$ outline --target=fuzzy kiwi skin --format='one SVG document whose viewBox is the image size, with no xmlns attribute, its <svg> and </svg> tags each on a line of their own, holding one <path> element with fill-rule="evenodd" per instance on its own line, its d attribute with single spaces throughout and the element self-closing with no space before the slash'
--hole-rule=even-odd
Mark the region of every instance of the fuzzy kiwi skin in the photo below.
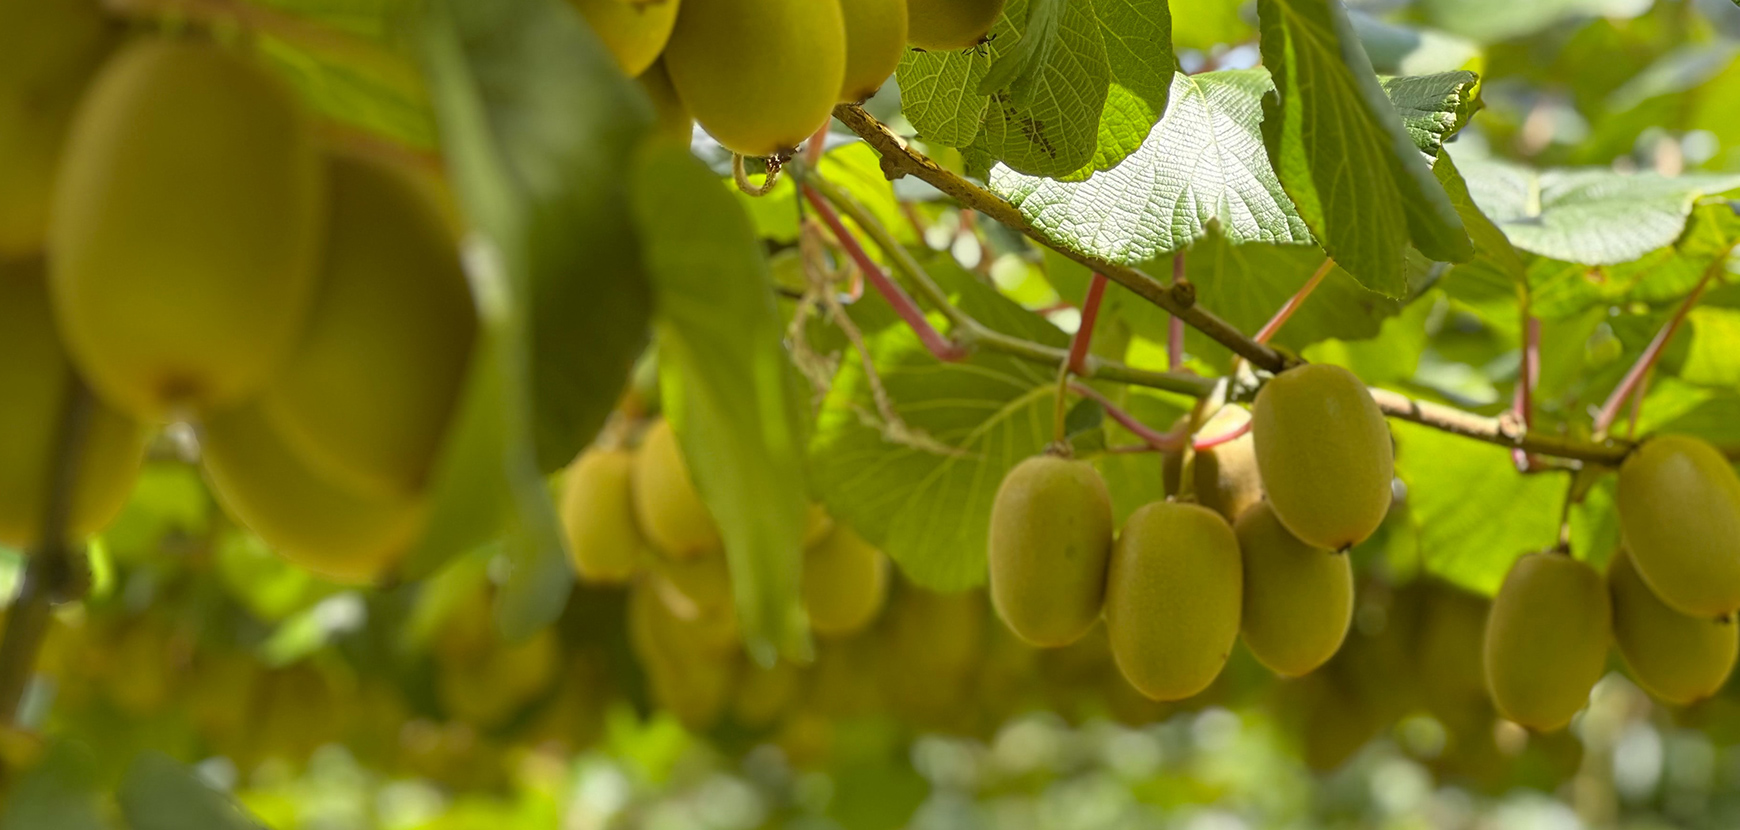
<svg viewBox="0 0 1740 830">
<path fill-rule="evenodd" d="M 580 580 L 591 584 L 612 585 L 626 583 L 638 569 L 645 545 L 634 519 L 630 486 L 635 454 L 625 449 L 593 447 L 583 452 L 564 474 L 559 506 L 559 516 L 566 535 L 570 559 Z"/>
<path fill-rule="evenodd" d="M 268 70 L 213 43 L 148 37 L 121 49 L 94 79 L 72 123 L 57 180 L 50 224 L 50 284 L 61 334 L 80 371 L 106 401 L 142 422 L 161 421 L 184 409 L 205 412 L 238 404 L 260 390 L 290 355 L 302 333 L 315 296 L 324 229 L 326 183 L 315 127 L 294 90 Z"/>
<path fill-rule="evenodd" d="M 805 553 L 801 595 L 812 629 L 818 636 L 831 637 L 848 636 L 862 630 L 874 622 L 886 600 L 888 581 L 888 562 L 882 552 L 866 541 L 848 526 L 836 525 L 833 530 Z"/>
<path fill-rule="evenodd" d="M 998 21 L 1006 4 L 1004 0 L 908 0 L 908 41 L 912 46 L 927 51 L 957 51 L 974 48 L 985 42 L 991 29 Z"/>
<path fill-rule="evenodd" d="M 1604 672 L 1612 618 L 1608 590 L 1600 574 L 1585 563 L 1560 553 L 1535 553 L 1522 556 L 1513 565 L 1493 601 L 1485 633 L 1484 668 L 1493 702 L 1504 717 L 1536 731 L 1548 732 L 1563 728 L 1588 701 L 1589 692 Z"/>
<path fill-rule="evenodd" d="M 908 0 L 840 0 L 846 29 L 847 49 L 845 77 L 840 96 L 842 103 L 859 103 L 873 96 L 894 72 L 905 50 L 908 28 Z"/>
<path fill-rule="evenodd" d="M 725 148 L 745 156 L 766 157 L 790 152 L 828 121 L 845 79 L 847 40 L 840 3 L 814 0 L 704 0 L 684 3 L 663 59 L 677 94 L 700 125 Z"/>
<path fill-rule="evenodd" d="M 1616 503 L 1622 537 L 1638 573 L 1661 600 L 1684 614 L 1711 619 L 1728 616 L 1740 609 L 1740 477 L 1722 453 L 1706 442 L 1689 436 L 1665 435 L 1647 440 L 1626 458 L 1619 473 Z"/>
<path fill-rule="evenodd" d="M 1205 449 L 1193 451 L 1191 470 L 1194 493 L 1197 502 L 1218 512 L 1233 524 L 1251 506 L 1262 500 L 1263 490 L 1251 435 L 1248 431 L 1233 440 Z M 1222 408 L 1196 431 L 1198 438 L 1212 438 L 1225 434 L 1249 422 L 1251 413 L 1242 407 L 1228 406 Z M 1168 496 L 1179 493 L 1183 472 L 1183 451 L 1163 453 L 1163 480 Z M 1174 430 L 1189 420 L 1187 415 L 1174 424 Z"/>
<path fill-rule="evenodd" d="M 637 452 L 631 481 L 635 514 L 644 537 L 665 554 L 679 560 L 722 552 L 722 540 L 714 519 L 695 488 L 674 431 L 668 421 L 661 419 L 648 429 Z"/>
<path fill-rule="evenodd" d="M 1111 562 L 1105 606 L 1106 628 L 1116 665 L 1131 684 L 1149 698 L 1162 701 L 1186 699 L 1206 689 L 1221 671 L 1239 634 L 1242 599 L 1242 568 L 1236 535 L 1219 514 L 1200 505 L 1157 501 L 1132 512 L 1116 541 Z"/>
<path fill-rule="evenodd" d="M 670 39 L 680 8 L 680 0 L 569 0 L 607 48 L 625 74 L 635 76 L 642 74 L 656 61 Z"/>
<path fill-rule="evenodd" d="M 1341 646 L 1352 620 L 1354 593 L 1353 571 L 1348 556 L 1303 543 L 1286 530 L 1265 501 L 1247 509 L 1234 526 L 1243 560 L 1243 593 L 1241 631 L 1244 642 L 1260 663 L 1281 676 L 1297 677 L 1311 672 L 1330 659 Z"/>
<path fill-rule="evenodd" d="M 1629 555 L 1621 548 L 1609 563 L 1607 577 L 1612 603 L 1614 640 L 1637 682 L 1658 699 L 1673 705 L 1685 705 L 1709 698 L 1722 687 L 1734 667 L 1740 648 L 1740 626 L 1733 621 L 1693 617 L 1677 612 L 1654 594 L 1636 571 Z"/>
<path fill-rule="evenodd" d="M 1044 455 L 1023 460 L 1004 477 L 992 505 L 988 542 L 988 559 L 992 600 L 1000 616 L 1017 637 L 1036 647 L 1059 647 L 1078 640 L 1099 618 L 1104 600 L 1107 565 L 1113 541 L 1113 519 L 1110 498 L 1103 480 L 1091 463 Z"/>
<path fill-rule="evenodd" d="M 1280 521 L 1299 539 L 1318 547 L 1342 551 L 1368 538 L 1382 522 L 1392 501 L 1393 453 L 1390 434 L 1383 415 L 1363 383 L 1345 368 L 1324 364 L 1308 364 L 1287 370 L 1266 383 L 1257 395 L 1252 412 L 1252 433 L 1256 458 L 1265 494 Z"/>
</svg>

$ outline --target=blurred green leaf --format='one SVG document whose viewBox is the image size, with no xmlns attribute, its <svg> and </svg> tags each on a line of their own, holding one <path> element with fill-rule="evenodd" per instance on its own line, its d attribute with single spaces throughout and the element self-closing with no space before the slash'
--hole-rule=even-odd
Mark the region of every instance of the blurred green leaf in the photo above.
<svg viewBox="0 0 1740 830">
<path fill-rule="evenodd" d="M 191 771 L 167 756 L 153 752 L 144 752 L 135 758 L 122 780 L 116 796 L 121 810 L 132 830 L 262 830 L 263 826 L 253 820 L 228 798 L 197 779 Z"/>
<path fill-rule="evenodd" d="M 1420 155 L 1382 89 L 1340 3 L 1333 0 L 1259 0 L 1264 63 L 1274 76 L 1276 92 L 1265 98 L 1263 128 L 1269 154 L 1284 186 L 1321 246 L 1366 287 L 1391 297 L 1405 294 L 1404 251 L 1410 240 L 1428 257 L 1445 261 L 1465 261 L 1474 250 L 1452 205 Z"/>
<path fill-rule="evenodd" d="M 768 665 L 777 652 L 799 657 L 809 650 L 798 595 L 802 535 L 807 507 L 804 462 L 803 396 L 797 388 L 782 343 L 783 332 L 773 298 L 771 277 L 749 220 L 722 183 L 680 145 L 650 145 L 635 163 L 633 208 L 657 294 L 657 324 L 666 413 L 675 428 L 697 487 L 722 529 L 740 623 L 751 652 Z"/>
<path fill-rule="evenodd" d="M 110 825 L 103 816 L 103 798 L 94 761 L 88 749 L 66 740 L 58 740 L 50 744 L 42 758 L 22 772 L 11 786 L 0 815 L 0 830 L 108 830 Z"/>
</svg>

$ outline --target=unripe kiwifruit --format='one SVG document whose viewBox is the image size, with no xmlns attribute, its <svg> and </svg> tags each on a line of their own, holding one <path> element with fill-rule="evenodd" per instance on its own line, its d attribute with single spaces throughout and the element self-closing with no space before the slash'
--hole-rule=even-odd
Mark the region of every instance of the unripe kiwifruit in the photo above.
<svg viewBox="0 0 1740 830">
<path fill-rule="evenodd" d="M 850 528 L 839 525 L 826 537 L 805 553 L 802 578 L 802 598 L 813 630 L 820 636 L 843 636 L 857 632 L 872 623 L 883 606 L 887 594 L 888 567 L 887 558 Z"/>
<path fill-rule="evenodd" d="M 727 558 L 721 555 L 707 556 L 689 559 L 676 559 L 655 553 L 645 559 L 670 606 L 680 617 L 689 618 L 730 610 L 734 601 Z"/>
<path fill-rule="evenodd" d="M 1259 662 L 1279 675 L 1294 677 L 1309 673 L 1336 654 L 1352 621 L 1354 590 L 1352 569 L 1348 556 L 1308 545 L 1294 537 L 1275 517 L 1267 502 L 1260 502 L 1245 511 L 1234 526 L 1244 566 L 1241 629 L 1244 642 Z"/>
<path fill-rule="evenodd" d="M 693 626 L 674 616 L 649 582 L 641 581 L 631 590 L 629 598 L 629 625 L 630 643 L 647 676 L 654 701 L 669 711 L 690 730 L 703 731 L 712 726 L 729 703 L 737 662 L 730 652 L 714 651 L 694 637 Z"/>
<path fill-rule="evenodd" d="M 1613 638 L 1637 682 L 1657 698 L 1674 705 L 1685 705 L 1711 697 L 1721 688 L 1731 672 L 1740 653 L 1740 627 L 1732 619 L 1721 621 L 1684 615 L 1664 603 L 1644 583 L 1626 552 L 1621 548 L 1609 563 L 1607 577 L 1612 605 Z"/>
<path fill-rule="evenodd" d="M 894 72 L 906 48 L 908 20 L 908 0 L 840 0 L 844 20 L 847 46 L 844 83 L 840 92 L 840 100 L 849 103 L 861 102 L 874 95 Z M 929 0 L 913 0 L 921 3 Z"/>
<path fill-rule="evenodd" d="M 664 62 L 660 59 L 636 78 L 638 83 L 653 105 L 655 120 L 652 137 L 686 144 L 691 141 L 693 133 L 693 118 L 673 87 Z"/>
<path fill-rule="evenodd" d="M 753 728 L 765 728 L 771 726 L 784 717 L 801 692 L 803 676 L 793 663 L 782 660 L 767 668 L 751 664 L 743 668 L 731 702 L 732 715 L 739 725 Z"/>
<path fill-rule="evenodd" d="M 65 136 L 82 91 L 116 43 L 120 28 L 103 13 L 99 0 L 0 0 L 0 87 L 0 183 L 0 259 L 41 253 L 46 239 L 51 194 Z"/>
<path fill-rule="evenodd" d="M 532 701 L 555 682 L 563 658 L 559 642 L 551 629 L 543 629 L 525 641 L 517 643 L 495 642 L 475 660 L 441 662 L 437 677 L 437 694 L 445 711 L 457 719 L 483 727 L 498 725 Z"/>
<path fill-rule="evenodd" d="M 1513 564 L 1492 604 L 1485 634 L 1484 668 L 1493 701 L 1503 717 L 1540 732 L 1562 728 L 1588 702 L 1589 692 L 1604 671 L 1612 614 L 1606 587 L 1599 573 L 1585 563 L 1557 552 L 1524 555 Z"/>
<path fill-rule="evenodd" d="M 1105 596 L 1107 563 L 1113 540 L 1113 517 L 1109 494 L 1099 472 L 1088 462 L 1043 455 L 1024 460 L 1006 474 L 993 501 L 988 538 L 988 561 L 991 596 L 998 613 L 1013 632 L 1024 641 L 1039 647 L 1065 646 L 1079 638 L 1098 620 Z"/>
<path fill-rule="evenodd" d="M 50 232 L 51 292 L 63 337 L 75 362 L 102 397 L 140 420 L 156 420 L 183 404 L 207 410 L 233 403 L 258 390 L 289 355 L 301 333 L 313 295 L 323 229 L 323 178 L 314 127 L 291 89 L 263 68 L 209 43 L 147 38 L 120 51 L 94 80 L 71 126 L 54 197 Z"/>
<path fill-rule="evenodd" d="M 625 449 L 592 447 L 582 453 L 564 475 L 559 514 L 567 539 L 570 559 L 581 581 L 596 584 L 622 584 L 636 572 L 644 545 L 634 519 L 630 487 L 634 455 Z"/>
<path fill-rule="evenodd" d="M 889 605 L 883 653 L 878 668 L 888 702 L 900 717 L 916 721 L 927 727 L 941 728 L 969 696 L 971 679 L 987 642 L 985 598 L 981 590 L 942 594 L 905 584 Z"/>
<path fill-rule="evenodd" d="M 1649 439 L 1627 456 L 1619 472 L 1616 502 L 1622 537 L 1638 573 L 1660 599 L 1683 614 L 1714 619 L 1740 610 L 1740 478 L 1721 453 L 1705 441 L 1687 436 L 1665 435 Z"/>
<path fill-rule="evenodd" d="M 1109 571 L 1104 615 L 1112 653 L 1121 672 L 1139 691 L 1156 700 L 1177 700 L 1195 695 L 1211 685 L 1228 658 L 1239 631 L 1242 590 L 1242 568 L 1236 535 L 1219 514 L 1199 505 L 1157 501 L 1133 511 L 1116 541 Z"/>
<path fill-rule="evenodd" d="M 454 235 L 431 199 L 403 173 L 357 158 L 333 156 L 329 163 L 329 217 L 319 286 L 301 341 L 263 391 L 260 405 L 270 421 L 312 468 L 354 490 L 384 497 L 412 495 L 424 489 L 464 383 L 476 330 L 476 314 Z"/>
<path fill-rule="evenodd" d="M 1001 16 L 1006 0 L 908 0 L 908 40 L 911 45 L 927 51 L 950 51 L 974 48 L 986 40 L 989 32 Z"/>
<path fill-rule="evenodd" d="M 37 259 L 9 261 L 0 258 L 0 540 L 0 544 L 26 548 L 43 541 L 39 538 L 54 470 L 54 457 L 64 424 L 69 391 L 76 378 L 56 334 L 41 261 Z M 75 539 L 97 531 L 112 521 L 124 506 L 142 463 L 147 432 L 142 426 L 98 401 L 93 403 L 80 451 L 68 530 Z"/>
<path fill-rule="evenodd" d="M 624 73 L 632 77 L 642 74 L 656 61 L 668 42 L 677 19 L 680 0 L 570 0 L 611 53 Z"/>
<path fill-rule="evenodd" d="M 1412 651 L 1414 669 L 1423 703 L 1443 723 L 1464 715 L 1471 709 L 1490 706 L 1483 664 L 1484 636 L 1491 602 L 1483 597 L 1436 580 L 1422 581 L 1412 598 L 1421 604 Z"/>
<path fill-rule="evenodd" d="M 814 0 L 711 0 L 684 4 L 663 58 L 676 91 L 701 126 L 727 149 L 748 156 L 771 156 L 794 149 L 827 121 L 841 92 L 846 66 L 846 32 L 839 3 Z"/>
<path fill-rule="evenodd" d="M 1218 512 L 1229 522 L 1235 522 L 1247 509 L 1261 500 L 1263 495 L 1262 485 L 1255 457 L 1253 439 L 1248 431 L 1236 439 L 1210 448 L 1193 451 L 1192 484 L 1197 502 Z M 1249 422 L 1251 413 L 1241 407 L 1225 406 L 1209 418 L 1197 432 L 1198 437 L 1211 438 L 1225 434 Z M 1176 494 L 1181 486 L 1183 452 L 1163 453 L 1163 477 L 1167 494 Z M 1183 424 L 1189 416 L 1184 416 L 1177 424 Z"/>
<path fill-rule="evenodd" d="M 296 565 L 338 582 L 371 583 L 400 558 L 422 532 L 427 503 L 420 497 L 374 497 L 350 491 L 310 469 L 274 428 L 257 406 L 249 405 L 207 417 L 201 443 L 203 462 L 217 499 L 231 516 L 262 538 L 277 554 Z"/>
<path fill-rule="evenodd" d="M 1393 457 L 1390 434 L 1382 413 L 1364 385 L 1348 370 L 1328 364 L 1308 364 L 1285 371 L 1266 383 L 1256 397 L 1252 411 L 1254 448 L 1264 491 L 1278 518 L 1296 536 L 1311 545 L 1341 551 L 1368 538 L 1382 522 L 1392 501 Z"/>
<path fill-rule="evenodd" d="M 667 420 L 661 419 L 647 430 L 637 453 L 631 481 L 635 514 L 643 535 L 661 551 L 679 560 L 721 551 L 722 543 L 717 526 L 694 486 L 674 431 Z"/>
</svg>

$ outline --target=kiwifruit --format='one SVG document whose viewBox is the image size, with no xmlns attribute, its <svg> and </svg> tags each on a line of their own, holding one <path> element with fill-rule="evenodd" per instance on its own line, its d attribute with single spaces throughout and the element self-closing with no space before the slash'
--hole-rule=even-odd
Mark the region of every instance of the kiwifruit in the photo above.
<svg viewBox="0 0 1740 830">
<path fill-rule="evenodd" d="M 55 469 L 55 455 L 66 421 L 69 391 L 77 380 L 56 335 L 41 259 L 0 260 L 0 401 L 0 520 L 0 543 L 24 549 L 39 543 Z M 75 539 L 97 531 L 113 520 L 125 504 L 142 463 L 147 432 L 142 426 L 100 402 L 94 402 L 82 441 L 67 530 Z"/>
<path fill-rule="evenodd" d="M 84 89 L 117 42 L 121 28 L 105 15 L 98 0 L 0 0 L 0 87 L 0 183 L 0 259 L 40 254 L 46 242 L 51 195 L 68 126 Z"/>
<path fill-rule="evenodd" d="M 1483 666 L 1484 633 L 1490 610 L 1490 600 L 1437 580 L 1424 580 L 1418 583 L 1421 589 L 1411 597 L 1421 605 L 1412 653 L 1414 669 L 1423 703 L 1442 721 L 1463 715 L 1471 708 L 1490 706 Z"/>
<path fill-rule="evenodd" d="M 1234 522 L 1250 507 L 1262 499 L 1263 491 L 1255 457 L 1253 439 L 1248 431 L 1232 441 L 1193 452 L 1192 483 L 1196 502 L 1219 512 L 1230 523 Z M 1251 414 L 1242 407 L 1226 406 L 1209 418 L 1197 432 L 1197 437 L 1210 438 L 1225 434 L 1249 422 Z M 1179 492 L 1184 452 L 1163 453 L 1163 476 L 1168 495 Z M 1178 421 L 1184 423 L 1188 415 Z"/>
<path fill-rule="evenodd" d="M 653 699 L 692 731 L 704 731 L 715 723 L 729 702 L 738 662 L 732 653 L 716 651 L 704 645 L 694 635 L 694 627 L 673 615 L 649 582 L 641 581 L 631 590 L 629 598 L 629 625 L 630 643 L 648 678 Z"/>
<path fill-rule="evenodd" d="M 444 710 L 455 718 L 483 727 L 498 725 L 530 703 L 555 682 L 563 659 L 559 642 L 552 629 L 545 628 L 525 641 L 517 643 L 495 643 L 475 661 L 440 662 L 437 676 L 437 695 Z"/>
<path fill-rule="evenodd" d="M 1199 505 L 1157 501 L 1134 511 L 1116 540 L 1109 571 L 1104 615 L 1112 653 L 1121 672 L 1139 691 L 1156 700 L 1178 700 L 1198 694 L 1213 682 L 1228 658 L 1238 634 L 1241 614 L 1242 568 L 1236 535 L 1219 514 Z"/>
<path fill-rule="evenodd" d="M 1630 556 L 1621 548 L 1608 564 L 1607 578 L 1612 606 L 1612 623 L 1615 642 L 1637 682 L 1654 696 L 1673 705 L 1687 705 L 1713 696 L 1725 683 L 1740 653 L 1740 626 L 1733 621 L 1694 617 L 1676 611 L 1658 598 L 1637 573 Z"/>
<path fill-rule="evenodd" d="M 1113 539 L 1113 518 L 1109 494 L 1099 472 L 1088 462 L 1043 455 L 1023 460 L 1005 476 L 992 504 L 988 541 L 988 560 L 991 596 L 999 615 L 1017 636 L 1034 646 L 1057 647 L 1077 640 L 1098 620 L 1105 597 L 1107 563 Z"/>
<path fill-rule="evenodd" d="M 1366 387 L 1348 370 L 1328 364 L 1307 364 L 1284 371 L 1265 384 L 1254 401 L 1252 432 L 1257 463 L 1267 499 L 1282 523 L 1299 539 L 1318 547 L 1342 551 L 1368 538 L 1382 522 L 1392 501 L 1393 455 L 1389 430 L 1382 414 Z"/>
<path fill-rule="evenodd" d="M 355 490 L 381 496 L 407 496 L 423 490 L 439 452 L 466 377 L 477 326 L 476 313 L 455 236 L 432 201 L 406 174 L 360 158 L 336 155 L 329 160 L 329 216 L 318 291 L 299 345 L 261 392 L 261 409 L 309 466 Z"/>
<path fill-rule="evenodd" d="M 229 514 L 264 540 L 277 554 L 296 565 L 338 582 L 357 583 L 374 582 L 416 542 L 423 528 L 428 505 L 422 497 L 375 497 L 351 491 L 319 475 L 302 461 L 256 405 L 250 405 L 208 416 L 201 442 L 203 463 L 216 497 Z"/>
<path fill-rule="evenodd" d="M 1485 633 L 1484 668 L 1493 702 L 1503 716 L 1532 730 L 1551 731 L 1564 727 L 1587 702 L 1590 690 L 1604 672 L 1612 619 L 1608 592 L 1599 573 L 1585 563 L 1560 553 L 1533 553 L 1516 559 L 1493 601 Z"/>
<path fill-rule="evenodd" d="M 655 119 L 652 135 L 656 138 L 688 144 L 693 138 L 693 118 L 673 87 L 664 62 L 660 59 L 637 77 L 637 83 L 653 104 Z"/>
<path fill-rule="evenodd" d="M 159 420 L 183 405 L 206 410 L 238 402 L 260 388 L 289 355 L 302 332 L 314 293 L 322 232 L 324 180 L 314 127 L 291 88 L 254 62 L 205 41 L 147 38 L 120 50 L 94 79 L 72 123 L 54 195 L 50 233 L 50 287 L 61 333 L 79 370 L 108 402 L 140 420 Z"/>
<path fill-rule="evenodd" d="M 619 67 L 629 76 L 639 76 L 655 63 L 669 40 L 678 16 L 679 0 L 570 0 L 614 57 Z"/>
<path fill-rule="evenodd" d="M 1260 502 L 1246 510 L 1234 526 L 1244 564 L 1241 630 L 1245 644 L 1260 663 L 1280 675 L 1294 677 L 1312 672 L 1336 653 L 1345 637 L 1352 619 L 1354 586 L 1351 564 L 1346 555 L 1311 546 L 1295 538 L 1276 518 L 1267 502 Z"/>
<path fill-rule="evenodd" d="M 885 555 L 847 526 L 837 525 L 833 531 L 805 553 L 802 580 L 802 597 L 811 627 L 818 635 L 832 637 L 845 636 L 861 630 L 874 621 L 886 598 L 888 578 L 888 563 Z"/>
<path fill-rule="evenodd" d="M 840 0 L 844 21 L 847 45 L 844 83 L 840 92 L 840 100 L 849 103 L 861 102 L 874 95 L 894 72 L 906 48 L 908 20 L 908 0 Z M 930 0 L 913 0 L 922 3 Z"/>
<path fill-rule="evenodd" d="M 953 51 L 975 48 L 986 41 L 990 30 L 1001 17 L 1006 0 L 908 0 L 908 42 L 917 48 L 928 51 Z"/>
<path fill-rule="evenodd" d="M 770 727 L 782 719 L 802 691 L 803 676 L 798 667 L 790 662 L 782 660 L 766 668 L 751 664 L 744 666 L 731 700 L 731 710 L 733 717 L 739 725 L 757 729 Z"/>
<path fill-rule="evenodd" d="M 594 584 L 624 584 L 637 570 L 645 544 L 635 523 L 630 492 L 630 479 L 635 455 L 626 449 L 594 446 L 584 451 L 564 473 L 559 514 L 567 538 L 570 560 L 582 581 Z"/>
<path fill-rule="evenodd" d="M 1648 439 L 1627 456 L 1619 472 L 1616 505 L 1623 539 L 1638 573 L 1660 599 L 1683 614 L 1713 619 L 1733 614 L 1740 606 L 1740 477 L 1719 451 L 1706 442 L 1689 436 L 1665 435 Z"/>
<path fill-rule="evenodd" d="M 664 62 L 680 98 L 701 126 L 728 150 L 748 156 L 773 156 L 792 150 L 828 121 L 845 79 L 847 39 L 840 3 L 815 0 L 711 0 L 684 4 L 664 55 Z"/>
<path fill-rule="evenodd" d="M 722 552 L 722 543 L 717 525 L 695 488 L 674 431 L 668 421 L 661 419 L 648 429 L 637 452 L 631 479 L 634 509 L 642 534 L 662 552 L 674 558 L 683 559 Z"/>
</svg>

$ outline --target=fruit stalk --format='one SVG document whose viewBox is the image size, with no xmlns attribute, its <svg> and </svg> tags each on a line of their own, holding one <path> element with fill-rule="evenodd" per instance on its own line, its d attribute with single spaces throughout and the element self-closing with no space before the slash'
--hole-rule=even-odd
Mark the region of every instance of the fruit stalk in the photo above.
<svg viewBox="0 0 1740 830">
<path fill-rule="evenodd" d="M 1171 315 L 1168 321 L 1168 341 L 1167 345 L 1168 367 L 1170 371 L 1179 371 L 1184 360 L 1185 346 L 1185 326 L 1183 320 L 1175 315 Z M 1173 258 L 1172 268 L 1174 286 L 1186 281 L 1186 252 L 1180 250 Z"/>
<path fill-rule="evenodd" d="M 1144 424 L 1131 414 L 1117 406 L 1108 398 L 1093 388 L 1081 383 L 1070 383 L 1070 390 L 1079 395 L 1092 399 L 1101 405 L 1109 416 L 1140 438 L 1151 448 L 1158 451 L 1175 451 L 1182 448 L 1188 436 L 1184 434 L 1161 433 Z"/>
<path fill-rule="evenodd" d="M 8 615 L 4 636 L 0 641 L 0 724 L 13 725 L 17 722 L 21 702 L 49 624 L 51 605 L 78 592 L 82 582 L 67 536 L 80 463 L 95 404 L 90 390 L 76 378 L 69 386 L 63 418 L 58 431 L 40 540 L 28 557 L 26 570 Z"/>
<path fill-rule="evenodd" d="M 1602 406 L 1593 424 L 1593 430 L 1596 435 L 1605 435 L 1618 415 L 1626 400 L 1633 394 L 1640 394 L 1645 379 L 1693 306 L 1697 303 L 1713 278 L 1725 268 L 1727 257 L 1726 253 L 1716 258 L 1666 324 L 1661 328 Z"/>
<path fill-rule="evenodd" d="M 1087 366 L 1087 356 L 1105 287 L 1105 278 L 1096 273 L 1093 277 L 1081 311 L 1080 324 L 1072 337 L 1067 359 L 1060 365 L 1057 379 L 1055 397 L 1053 443 L 1061 448 L 1066 442 L 1066 418 L 1067 402 L 1071 376 L 1085 373 Z"/>
<path fill-rule="evenodd" d="M 1256 342 L 1266 344 L 1280 329 L 1315 290 L 1335 265 L 1334 260 L 1327 257 L 1304 285 L 1291 297 L 1259 331 L 1254 338 Z"/>
</svg>

